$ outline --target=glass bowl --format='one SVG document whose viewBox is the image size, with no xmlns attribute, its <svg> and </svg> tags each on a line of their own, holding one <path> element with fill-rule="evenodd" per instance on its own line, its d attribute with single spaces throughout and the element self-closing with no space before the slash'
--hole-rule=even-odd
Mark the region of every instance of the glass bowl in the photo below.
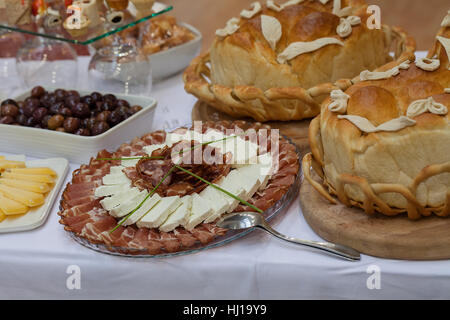
<svg viewBox="0 0 450 320">
<path fill-rule="evenodd" d="M 16 57 L 16 64 L 17 72 L 26 86 L 30 88 L 36 86 L 64 88 L 78 88 L 78 66 L 77 53 L 68 43 L 50 39 L 37 37 L 33 37 L 33 39 L 26 42 L 18 51 Z"/>
<path fill-rule="evenodd" d="M 117 94 L 136 95 L 148 96 L 151 92 L 152 86 L 152 74 L 150 60 L 146 55 L 142 54 L 136 45 L 128 43 L 118 43 L 98 49 L 90 61 L 88 70 L 89 84 L 89 88 L 96 91 L 113 92 Z"/>
</svg>

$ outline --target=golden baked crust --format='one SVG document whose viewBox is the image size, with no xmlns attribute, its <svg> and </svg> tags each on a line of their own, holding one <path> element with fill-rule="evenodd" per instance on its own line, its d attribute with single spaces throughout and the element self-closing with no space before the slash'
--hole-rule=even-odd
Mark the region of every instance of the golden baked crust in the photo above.
<svg viewBox="0 0 450 320">
<path fill-rule="evenodd" d="M 352 27 L 351 35 L 343 38 L 337 34 L 337 27 L 340 23 L 340 18 L 333 13 L 333 0 L 324 5 L 319 1 L 305 0 L 297 5 L 291 5 L 278 12 L 263 6 L 262 10 L 250 19 L 244 18 L 239 19 L 239 30 L 225 37 L 216 37 L 210 51 L 194 60 L 184 74 L 185 90 L 233 117 L 249 116 L 259 121 L 280 120 L 298 120 L 315 116 L 320 112 L 320 104 L 330 91 L 337 88 L 346 89 L 352 84 L 350 79 L 365 69 L 372 70 L 392 60 L 388 53 L 395 43 L 397 62 L 412 58 L 416 43 L 400 29 L 383 26 L 382 30 L 369 30 L 366 24 L 368 17 L 366 12 L 367 6 L 363 0 L 342 0 L 343 7 L 352 6 L 352 15 L 361 18 L 361 23 Z M 327 45 L 315 51 L 302 54 L 284 63 L 279 63 L 277 57 L 291 44 L 297 42 L 309 42 L 323 38 L 332 38 L 342 41 L 344 45 Z M 282 26 L 282 35 L 274 51 L 262 32 L 261 15 L 275 17 Z"/>
<path fill-rule="evenodd" d="M 309 138 L 312 152 L 303 159 L 304 175 L 320 193 L 331 202 L 337 202 L 331 195 L 336 195 L 341 202 L 349 206 L 356 206 L 362 208 L 370 215 L 376 211 L 391 216 L 406 212 L 411 220 L 432 214 L 443 216 L 450 216 L 450 63 L 446 51 L 439 41 L 429 53 L 429 58 L 435 58 L 434 63 L 441 63 L 435 71 L 427 71 L 421 68 L 427 68 L 432 61 L 427 61 L 428 66 L 419 68 L 413 61 L 406 70 L 400 70 L 398 75 L 375 81 L 360 81 L 344 92 L 349 96 L 345 111 L 340 114 L 329 109 L 333 100 L 330 96 L 322 103 L 322 113 L 311 122 Z M 401 117 L 410 122 L 404 128 L 400 127 L 392 132 L 366 132 L 347 119 L 341 117 L 345 114 L 365 118 L 375 127 Z M 323 185 L 312 179 L 309 171 L 312 166 L 323 180 Z M 441 29 L 440 35 L 450 39 L 450 28 Z M 393 63 L 381 67 L 380 71 L 392 70 Z M 419 103 L 423 108 L 421 112 L 414 112 Z"/>
</svg>

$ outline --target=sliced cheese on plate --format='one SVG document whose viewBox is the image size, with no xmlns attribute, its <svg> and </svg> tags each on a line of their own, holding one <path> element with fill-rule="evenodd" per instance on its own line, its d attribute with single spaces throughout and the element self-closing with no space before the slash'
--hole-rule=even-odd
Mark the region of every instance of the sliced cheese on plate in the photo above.
<svg viewBox="0 0 450 320">
<path fill-rule="evenodd" d="M 167 219 L 160 227 L 160 231 L 167 232 L 173 231 L 177 227 L 186 223 L 188 219 L 191 214 L 192 204 L 192 196 L 188 195 L 181 198 L 181 204 Z"/>
<path fill-rule="evenodd" d="M 134 224 L 137 222 L 153 208 L 161 199 L 159 195 L 155 193 L 143 203 L 143 205 L 130 216 L 123 224 L 123 226 L 126 226 Z"/>
<path fill-rule="evenodd" d="M 113 173 L 108 174 L 103 177 L 102 181 L 104 185 L 112 185 L 119 184 L 130 183 L 130 181 L 126 175 L 122 172 L 118 173 Z"/>
<path fill-rule="evenodd" d="M 100 202 L 104 209 L 109 211 L 110 210 L 117 207 L 131 199 L 135 197 L 141 193 L 139 189 L 135 187 L 131 188 L 127 185 L 125 185 L 122 190 L 110 197 L 107 197 L 101 200 Z"/>
<path fill-rule="evenodd" d="M 45 183 L 27 181 L 10 179 L 6 178 L 0 178 L 0 184 L 3 184 L 9 186 L 14 187 L 25 190 L 40 193 L 45 193 L 49 191 L 51 189 L 49 185 Z"/>
<path fill-rule="evenodd" d="M 0 193 L 7 198 L 21 203 L 27 206 L 32 207 L 38 206 L 43 204 L 45 199 L 43 195 L 35 192 L 27 191 L 7 186 L 0 184 Z"/>
<path fill-rule="evenodd" d="M 123 172 L 124 167 L 122 166 L 114 166 L 110 168 L 110 173 L 108 173 L 113 175 L 116 174 L 122 174 Z"/>
<path fill-rule="evenodd" d="M 203 198 L 202 198 L 197 194 L 194 193 L 192 196 L 192 202 L 191 215 L 190 215 L 188 220 L 184 225 L 184 226 L 187 230 L 191 230 L 196 226 L 201 223 L 210 216 L 210 215 L 213 211 L 209 205 L 210 204 L 205 202 Z"/>
<path fill-rule="evenodd" d="M 52 184 L 54 182 L 54 178 L 52 176 L 48 175 L 44 175 L 26 174 L 13 173 L 13 172 L 6 171 L 1 174 L 1 177 L 18 180 L 28 181 L 46 183 Z"/>
<path fill-rule="evenodd" d="M 49 168 L 43 167 L 30 167 L 28 168 L 14 168 L 9 170 L 9 172 L 13 173 L 24 174 L 43 175 L 49 175 L 54 177 L 57 175 L 56 172 Z"/>
<path fill-rule="evenodd" d="M 227 197 L 232 198 L 227 195 L 221 191 L 211 186 L 206 187 L 199 195 L 209 204 L 213 211 L 209 217 L 204 220 L 207 223 L 214 221 L 224 213 L 230 208 L 231 204 L 226 198 Z"/>
<path fill-rule="evenodd" d="M 0 160 L 0 169 L 10 169 L 21 168 L 25 168 L 25 162 L 21 161 L 4 160 Z"/>
<path fill-rule="evenodd" d="M 113 195 L 122 192 L 127 186 L 129 189 L 129 184 L 127 183 L 123 183 L 125 184 L 109 185 L 102 185 L 95 189 L 95 196 L 99 198 L 102 197 L 111 196 Z"/>
<path fill-rule="evenodd" d="M 241 177 L 240 177 L 235 173 L 237 173 L 236 169 L 229 172 L 229 173 L 222 181 L 217 184 L 223 189 L 236 196 L 240 198 L 242 198 L 246 196 L 246 194 L 245 190 L 241 184 Z M 227 195 L 226 196 L 227 200 L 231 203 L 234 208 L 239 204 L 239 201 Z"/>
<path fill-rule="evenodd" d="M 154 145 L 150 145 L 143 147 L 143 150 L 149 155 L 151 155 L 155 150 L 163 148 L 167 145 L 165 144 L 152 144 Z"/>
<path fill-rule="evenodd" d="M 247 201 L 249 199 L 256 193 L 261 184 L 261 180 L 264 180 L 264 178 L 259 179 L 261 177 L 259 173 L 260 169 L 258 165 L 250 165 L 235 169 L 236 173 L 240 178 L 241 184 L 246 192 L 246 196 L 243 200 Z"/>
<path fill-rule="evenodd" d="M 23 214 L 28 212 L 28 207 L 25 205 L 21 203 L 7 198 L 2 195 L 0 195 L 0 211 L 4 213 L 6 215 L 12 215 Z"/>
<path fill-rule="evenodd" d="M 260 166 L 261 170 L 260 174 L 265 175 L 270 175 L 274 172 L 272 172 L 273 164 L 273 159 L 271 154 L 269 153 L 265 153 L 263 154 L 258 156 L 258 163 Z"/>
<path fill-rule="evenodd" d="M 135 197 L 129 198 L 118 206 L 115 207 L 110 210 L 110 214 L 115 217 L 120 218 L 128 214 L 141 204 L 143 200 L 144 200 L 148 193 L 144 190 L 144 191 L 139 192 Z"/>
<path fill-rule="evenodd" d="M 176 210 L 181 204 L 181 198 L 178 196 L 174 196 L 170 197 L 164 197 L 146 214 L 137 222 L 137 226 L 139 227 L 154 228 L 158 228 L 166 220 L 168 216 Z"/>
</svg>

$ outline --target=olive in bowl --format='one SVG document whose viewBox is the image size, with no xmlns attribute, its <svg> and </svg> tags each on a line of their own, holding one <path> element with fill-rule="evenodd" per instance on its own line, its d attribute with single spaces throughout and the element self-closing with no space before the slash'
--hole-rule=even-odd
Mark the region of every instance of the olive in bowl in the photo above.
<svg viewBox="0 0 450 320">
<path fill-rule="evenodd" d="M 98 92 L 86 93 L 81 94 L 76 90 L 68 90 L 64 89 L 48 90 L 40 86 L 35 86 L 31 91 L 29 95 L 19 100 L 8 99 L 1 102 L 0 109 L 0 124 L 6 124 L 33 127 L 83 136 L 94 136 L 99 135 L 118 125 L 137 112 L 143 109 L 141 106 L 132 105 L 125 99 L 116 97 L 114 94 L 103 94 Z"/>
</svg>

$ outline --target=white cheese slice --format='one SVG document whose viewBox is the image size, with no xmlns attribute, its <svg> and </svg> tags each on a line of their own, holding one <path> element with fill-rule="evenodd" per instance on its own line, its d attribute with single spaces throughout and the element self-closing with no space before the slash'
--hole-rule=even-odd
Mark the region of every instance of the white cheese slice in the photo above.
<svg viewBox="0 0 450 320">
<path fill-rule="evenodd" d="M 125 168 L 122 166 L 114 166 L 110 168 L 110 174 L 113 175 L 122 174 L 123 172 L 121 171 Z"/>
<path fill-rule="evenodd" d="M 194 140 L 200 143 L 212 142 L 209 145 L 220 150 L 224 154 L 230 152 L 233 156 L 233 167 L 238 167 L 245 164 L 254 164 L 258 163 L 257 157 L 258 151 L 258 144 L 252 142 L 235 135 L 226 135 L 219 131 L 215 130 L 209 130 L 204 134 L 194 131 L 188 131 L 183 134 L 171 133 L 167 134 L 166 139 L 166 143 L 169 147 L 180 141 L 185 140 L 189 141 Z"/>
<path fill-rule="evenodd" d="M 171 133 L 167 133 L 166 136 L 165 145 L 169 146 L 167 147 L 172 147 L 174 143 L 178 142 L 177 139 L 180 136 L 177 134 Z"/>
<path fill-rule="evenodd" d="M 231 205 L 229 201 L 224 197 L 230 197 L 222 192 L 211 186 L 206 187 L 200 194 L 201 198 L 204 198 L 205 202 L 209 202 L 209 204 L 213 211 L 209 217 L 204 220 L 207 223 L 214 221 L 229 209 Z"/>
<path fill-rule="evenodd" d="M 246 169 L 246 167 L 244 167 L 235 170 L 240 182 L 242 187 L 245 191 L 246 193 L 243 199 L 243 200 L 247 201 L 248 200 L 255 194 L 259 187 L 261 183 L 259 179 L 259 176 L 254 174 Z"/>
<path fill-rule="evenodd" d="M 129 183 L 123 183 L 125 184 L 109 185 L 106 186 L 102 185 L 95 189 L 95 193 L 94 194 L 96 198 L 111 196 L 118 193 L 123 192 L 124 188 L 129 187 Z"/>
<path fill-rule="evenodd" d="M 163 148 L 167 145 L 165 144 L 152 144 L 154 145 L 150 145 L 143 147 L 143 150 L 149 155 L 151 155 L 153 151 L 157 150 L 158 149 Z"/>
<path fill-rule="evenodd" d="M 260 174 L 263 179 L 259 188 L 259 190 L 261 190 L 265 189 L 273 173 L 273 159 L 271 154 L 269 153 L 264 153 L 266 154 L 259 155 L 258 158 L 258 163 L 260 166 Z"/>
<path fill-rule="evenodd" d="M 218 185 L 218 186 L 232 194 L 242 199 L 246 197 L 246 191 L 242 186 L 240 181 L 240 177 L 236 175 L 235 170 L 232 170 Z M 226 212 L 232 212 L 240 203 L 240 201 L 229 196 L 225 194 L 225 198 L 228 202 L 230 206 Z"/>
<path fill-rule="evenodd" d="M 264 175 L 272 175 L 273 159 L 271 154 L 267 152 L 268 153 L 263 154 L 258 156 L 258 164 L 262 165 L 261 166 L 261 174 Z"/>
<path fill-rule="evenodd" d="M 200 195 L 194 193 L 192 196 L 192 205 L 191 214 L 188 221 L 184 225 L 184 227 L 188 230 L 192 230 L 196 226 L 201 223 L 212 213 L 212 209 L 204 200 L 204 199 L 199 196 Z"/>
<path fill-rule="evenodd" d="M 134 224 L 137 222 L 153 208 L 161 199 L 159 195 L 155 193 L 148 199 L 144 202 L 142 206 L 127 219 L 123 224 L 123 226 L 126 226 Z"/>
<path fill-rule="evenodd" d="M 221 152 L 225 153 L 230 152 L 233 154 L 232 162 L 232 167 L 236 168 L 241 165 L 250 164 L 254 164 L 258 163 L 257 155 L 258 153 L 258 145 L 249 141 L 247 141 L 239 137 L 234 138 L 226 139 L 226 148 Z"/>
<path fill-rule="evenodd" d="M 267 175 L 262 172 L 266 172 L 262 164 L 257 164 L 255 165 L 250 165 L 244 166 L 238 169 L 240 174 L 244 177 L 253 177 L 257 178 L 259 183 L 258 188 L 258 190 L 264 190 L 267 185 L 268 180 L 270 179 L 270 175 Z"/>
<path fill-rule="evenodd" d="M 134 167 L 138 163 L 140 159 L 132 159 L 126 160 L 128 159 L 123 159 L 122 161 L 121 159 L 121 164 L 124 168 L 129 167 Z M 139 156 L 137 156 L 131 156 L 128 158 L 135 158 Z"/>
<path fill-rule="evenodd" d="M 129 183 L 131 182 L 126 175 L 122 172 L 120 173 L 108 174 L 103 177 L 102 181 L 104 185 L 113 185 L 120 184 Z"/>
<path fill-rule="evenodd" d="M 120 218 L 128 214 L 137 207 L 138 207 L 140 203 L 144 200 L 148 193 L 146 190 L 139 192 L 139 194 L 128 200 L 127 200 L 118 206 L 113 208 L 109 211 L 111 215 L 115 217 Z"/>
<path fill-rule="evenodd" d="M 188 219 L 191 214 L 192 202 L 192 196 L 188 195 L 181 198 L 181 204 L 167 219 L 160 227 L 159 229 L 164 232 L 168 232 L 172 231 L 177 227 L 186 223 Z"/>
<path fill-rule="evenodd" d="M 166 220 L 168 216 L 178 208 L 181 204 L 181 200 L 179 196 L 174 196 L 170 197 L 164 197 L 146 214 L 137 222 L 137 227 L 157 228 Z"/>
<path fill-rule="evenodd" d="M 100 203 L 102 205 L 104 209 L 109 211 L 119 206 L 124 203 L 140 194 L 140 192 L 138 188 L 130 188 L 130 186 L 125 186 L 122 190 L 110 197 L 107 197 L 101 200 Z"/>
<path fill-rule="evenodd" d="M 192 140 L 197 141 L 201 143 L 203 142 L 203 136 L 201 133 L 191 130 L 187 130 L 184 134 L 174 133 L 169 133 L 166 135 L 166 139 L 165 144 L 169 146 L 170 147 L 174 144 L 181 141 L 190 141 Z"/>
</svg>

